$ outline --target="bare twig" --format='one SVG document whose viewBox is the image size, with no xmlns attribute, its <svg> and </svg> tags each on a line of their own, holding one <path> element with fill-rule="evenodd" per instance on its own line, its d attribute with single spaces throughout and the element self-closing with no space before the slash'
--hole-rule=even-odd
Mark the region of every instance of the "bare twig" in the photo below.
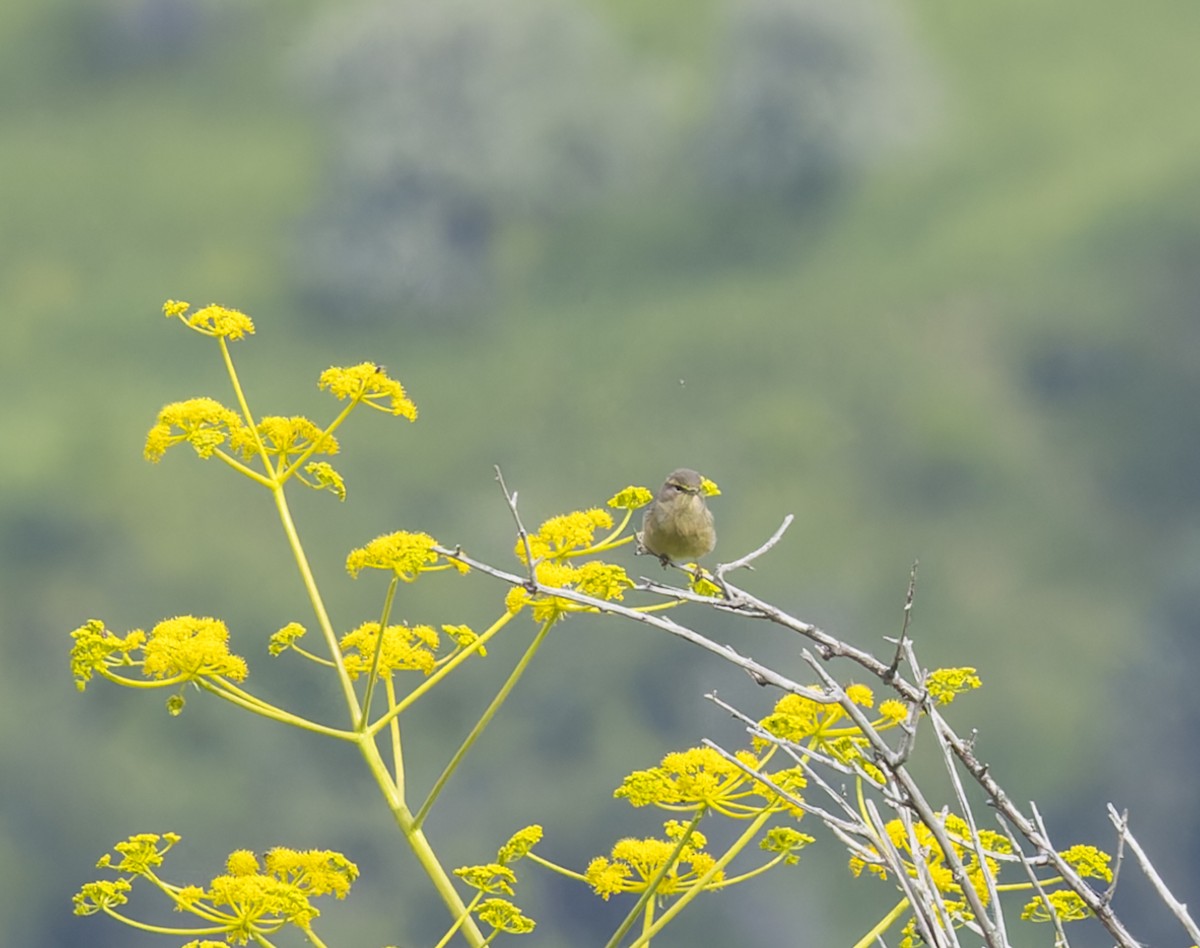
<svg viewBox="0 0 1200 948">
<path fill-rule="evenodd" d="M 914 561 L 910 571 L 910 576 L 903 609 L 903 619 L 900 635 L 896 643 L 896 650 L 884 681 L 889 683 L 897 672 L 908 636 L 915 596 L 917 573 L 920 561 Z"/>
<path fill-rule="evenodd" d="M 777 529 L 768 540 L 756 549 L 736 560 L 723 564 L 718 564 L 715 571 L 715 578 L 718 584 L 723 584 L 725 574 L 740 568 L 752 568 L 751 563 L 774 547 L 779 541 L 794 520 L 794 515 L 788 514 Z"/>
<path fill-rule="evenodd" d="M 1043 885 L 1036 872 L 1035 861 L 1025 855 L 1023 848 L 1012 827 L 1005 819 L 1003 814 L 997 814 L 997 820 L 1012 844 L 1014 852 L 1022 866 L 1033 888 L 1037 893 L 1046 908 L 1056 932 L 1055 948 L 1068 948 L 1069 942 L 1060 918 L 1054 910 Z M 1044 865 L 1045 859 L 1039 857 L 1039 861 Z"/>
<path fill-rule="evenodd" d="M 526 564 L 529 582 L 532 583 L 534 578 L 536 565 L 533 555 L 528 532 L 524 526 L 517 507 L 518 492 L 509 492 L 499 465 L 494 465 L 495 474 L 516 525 L 519 539 L 523 543 L 526 555 Z"/>
<path fill-rule="evenodd" d="M 799 683 L 739 653 L 730 646 L 720 644 L 660 614 L 641 612 L 614 602 L 598 599 L 573 590 L 541 585 L 535 578 L 527 579 L 491 566 L 465 554 L 461 549 L 452 549 L 436 545 L 432 548 L 441 555 L 514 586 L 520 586 L 533 592 L 561 598 L 590 608 L 597 612 L 616 615 L 666 631 L 720 657 L 750 673 L 755 679 L 822 704 L 832 703 L 833 699 L 819 690 Z"/>
<path fill-rule="evenodd" d="M 1164 882 L 1129 829 L 1127 820 L 1123 814 L 1119 814 L 1110 802 L 1107 807 L 1110 819 L 1122 838 L 1134 854 L 1139 864 L 1160 897 L 1186 930 L 1193 944 L 1200 944 L 1200 929 L 1188 913 L 1186 904 L 1176 899 Z"/>
</svg>

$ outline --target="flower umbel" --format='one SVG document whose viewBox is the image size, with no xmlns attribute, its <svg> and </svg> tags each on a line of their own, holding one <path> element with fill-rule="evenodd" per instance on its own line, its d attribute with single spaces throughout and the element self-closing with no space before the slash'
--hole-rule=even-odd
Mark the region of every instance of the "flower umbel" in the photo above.
<svg viewBox="0 0 1200 948">
<path fill-rule="evenodd" d="M 537 533 L 528 536 L 529 545 L 535 561 L 553 559 L 557 560 L 588 555 L 594 552 L 594 536 L 598 529 L 610 529 L 613 525 L 612 516 L 602 509 L 594 508 L 586 511 L 576 511 L 551 518 L 542 523 Z M 522 562 L 526 562 L 526 551 L 524 541 L 518 540 L 513 551 Z"/>
<path fill-rule="evenodd" d="M 240 415 L 213 399 L 204 397 L 169 404 L 160 410 L 156 423 L 148 433 L 144 449 L 145 459 L 157 463 L 168 448 L 180 443 L 190 443 L 201 458 L 207 459 L 230 439 L 234 447 L 240 448 L 246 435 Z"/>
<path fill-rule="evenodd" d="M 328 894 L 344 899 L 358 874 L 357 866 L 340 853 L 334 851 L 273 849 L 264 858 L 265 868 L 250 850 L 233 851 L 226 861 L 225 873 L 212 879 L 207 888 L 194 885 L 172 885 L 157 876 L 165 854 L 180 838 L 175 834 L 139 834 L 113 848 L 123 857 L 116 864 L 110 855 L 102 858 L 98 865 L 123 874 L 118 880 L 89 883 L 75 896 L 75 914 L 87 915 L 102 911 L 124 921 L 130 921 L 114 910 L 127 901 L 127 894 L 136 880 L 143 877 L 173 900 L 175 909 L 197 917 L 196 928 L 162 927 L 139 922 L 137 927 L 178 936 L 221 934 L 230 944 L 265 943 L 262 939 L 289 924 L 310 935 L 312 921 L 320 914 L 311 899 Z"/>
<path fill-rule="evenodd" d="M 474 634 L 466 626 L 443 626 L 443 631 L 449 633 L 457 646 L 451 653 L 439 659 L 436 653 L 441 644 L 441 638 L 437 630 L 427 625 L 389 625 L 384 633 L 382 648 L 379 652 L 379 678 L 385 678 L 400 670 L 416 670 L 428 675 L 453 655 L 470 646 L 475 640 Z M 367 622 L 341 638 L 341 646 L 345 656 L 345 666 L 352 679 L 368 673 L 379 645 L 379 622 Z"/>
<path fill-rule="evenodd" d="M 931 696 L 940 704 L 949 704 L 960 694 L 981 687 L 982 682 L 973 667 L 937 669 L 929 673 L 925 681 L 925 686 Z"/>
<path fill-rule="evenodd" d="M 346 567 L 351 576 L 357 577 L 363 569 L 374 569 L 389 570 L 406 582 L 412 582 L 422 573 L 453 568 L 464 574 L 469 568 L 455 560 L 447 560 L 439 563 L 439 555 L 434 548 L 437 544 L 436 540 L 427 534 L 400 531 L 376 537 L 363 547 L 352 550 L 347 558 Z"/>
<path fill-rule="evenodd" d="M 168 300 L 163 306 L 164 315 L 170 318 L 178 318 L 186 325 L 204 335 L 224 338 L 236 341 L 255 331 L 252 320 L 242 312 L 213 304 L 198 310 L 189 316 L 185 315 L 190 307 L 190 303 Z"/>
<path fill-rule="evenodd" d="M 595 857 L 587 867 L 585 878 L 595 893 L 607 901 L 614 894 L 644 891 L 676 851 L 683 825 L 674 820 L 664 824 L 667 838 L 625 838 L 613 845 L 609 857 Z M 693 885 L 714 866 L 715 858 L 703 851 L 708 842 L 704 834 L 693 830 L 674 862 L 660 878 L 656 890 L 659 895 L 680 894 Z M 723 872 L 716 872 L 707 884 L 716 889 L 724 879 Z"/>
<path fill-rule="evenodd" d="M 732 817 L 743 818 L 761 813 L 765 807 L 780 808 L 784 804 L 777 793 L 710 747 L 696 747 L 666 755 L 658 767 L 632 772 L 614 793 L 615 797 L 627 799 L 633 807 L 654 804 L 660 808 L 687 812 L 706 809 Z M 797 793 L 804 785 L 804 778 L 798 771 L 788 770 L 772 776 L 772 780 L 790 792 Z M 759 771 L 766 760 L 746 751 L 741 751 L 736 757 L 749 771 Z"/>
<path fill-rule="evenodd" d="M 375 409 L 415 421 L 418 413 L 415 404 L 408 398 L 400 381 L 389 378 L 384 368 L 374 363 L 365 362 L 357 365 L 346 367 L 332 367 L 322 372 L 318 384 L 320 389 L 328 391 L 340 400 L 348 399 L 366 404 Z"/>
<path fill-rule="evenodd" d="M 248 672 L 245 660 L 228 652 L 229 631 L 221 620 L 206 617 L 180 616 L 160 622 L 155 626 L 144 649 L 143 673 L 148 677 L 177 680 L 193 680 L 204 677 L 218 675 L 238 681 L 244 680 Z"/>
</svg>

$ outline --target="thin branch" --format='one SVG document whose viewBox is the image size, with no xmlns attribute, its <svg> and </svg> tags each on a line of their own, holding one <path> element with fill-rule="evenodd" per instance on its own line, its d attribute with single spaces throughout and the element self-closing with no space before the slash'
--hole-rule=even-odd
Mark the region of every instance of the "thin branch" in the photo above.
<svg viewBox="0 0 1200 948">
<path fill-rule="evenodd" d="M 1013 850 L 1022 866 L 1033 888 L 1037 892 L 1046 908 L 1056 932 L 1055 948 L 1069 948 L 1069 942 L 1062 923 L 1050 900 L 1040 879 L 1038 878 L 1034 861 L 1025 855 L 1023 848 L 1012 827 L 1002 814 L 997 814 L 997 820 L 1013 846 Z M 1045 863 L 1044 859 L 1038 858 L 1040 862 Z"/>
<path fill-rule="evenodd" d="M 1109 803 L 1108 810 L 1110 819 L 1135 856 L 1142 869 L 1159 895 L 1187 932 L 1193 944 L 1200 944 L 1200 929 L 1188 913 L 1186 904 L 1177 900 L 1170 891 L 1129 829 L 1126 819 Z"/>
<path fill-rule="evenodd" d="M 518 536 L 524 547 L 526 554 L 526 565 L 528 570 L 529 582 L 533 582 L 536 564 L 533 557 L 529 534 L 522 522 L 517 506 L 518 495 L 515 491 L 510 493 L 505 482 L 499 465 L 494 465 L 496 479 L 500 486 L 517 528 Z"/>
<path fill-rule="evenodd" d="M 956 762 L 942 730 L 946 722 L 940 716 L 933 719 L 933 731 L 943 754 L 945 768 L 948 774 L 963 817 L 967 822 L 970 829 L 970 841 L 987 887 L 990 905 L 993 911 L 993 923 L 1003 943 L 1008 945 L 1008 940 L 995 879 L 988 862 L 989 853 L 986 852 L 980 839 L 979 828 L 959 774 Z"/>
<path fill-rule="evenodd" d="M 725 574 L 740 568 L 753 568 L 751 565 L 754 560 L 762 556 L 776 545 L 794 520 L 793 514 L 788 514 L 777 529 L 768 540 L 756 549 L 738 559 L 728 563 L 718 565 L 715 570 L 715 577 L 718 584 L 723 585 Z"/>
<path fill-rule="evenodd" d="M 919 561 L 914 561 L 910 571 L 910 575 L 903 610 L 903 619 L 900 635 L 896 643 L 896 650 L 887 674 L 883 680 L 890 682 L 898 670 L 904 648 L 908 641 L 908 632 L 911 620 L 915 596 L 916 583 Z"/>
<path fill-rule="evenodd" d="M 616 615 L 666 631 L 720 657 L 751 674 L 755 679 L 822 704 L 832 703 L 833 699 L 821 691 L 801 684 L 739 653 L 730 646 L 720 644 L 662 615 L 644 612 L 612 602 L 585 595 L 574 590 L 541 585 L 535 579 L 527 579 L 491 566 L 465 554 L 461 549 L 452 549 L 434 545 L 433 549 L 440 554 L 507 583 L 528 589 L 535 593 L 557 597 L 589 607 L 597 612 Z"/>
</svg>

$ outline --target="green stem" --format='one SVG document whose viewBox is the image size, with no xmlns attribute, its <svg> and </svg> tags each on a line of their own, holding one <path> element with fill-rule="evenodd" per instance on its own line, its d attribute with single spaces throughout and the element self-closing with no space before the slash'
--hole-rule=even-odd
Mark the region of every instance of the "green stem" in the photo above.
<svg viewBox="0 0 1200 948">
<path fill-rule="evenodd" d="M 707 806 L 702 806 L 696 812 L 668 858 L 663 863 L 655 874 L 647 883 L 639 899 L 606 944 L 606 948 L 615 948 L 642 915 L 647 906 L 658 894 L 658 888 L 666 874 L 673 868 L 692 834 L 707 811 Z"/>
<path fill-rule="evenodd" d="M 444 786 L 463 758 L 493 718 L 529 665 L 549 630 L 556 620 L 552 618 L 545 622 L 497 694 L 449 762 L 435 783 L 427 798 L 418 811 L 414 821 L 416 826 L 420 827 Z"/>
<path fill-rule="evenodd" d="M 357 743 L 367 765 L 384 796 L 398 826 L 404 835 L 417 860 L 454 918 L 463 918 L 462 933 L 472 948 L 483 948 L 487 940 L 471 917 L 452 880 L 443 867 L 388 774 L 386 765 L 373 739 L 364 734 L 359 736 Z"/>
<path fill-rule="evenodd" d="M 910 904 L 908 899 L 904 898 L 865 935 L 855 944 L 854 948 L 865 948 L 876 943 L 879 937 L 906 912 Z"/>
<path fill-rule="evenodd" d="M 379 624 L 378 638 L 372 661 L 362 704 L 362 712 L 360 718 L 356 723 L 356 730 L 361 732 L 366 730 L 370 707 L 374 691 L 377 684 L 379 666 L 383 647 L 385 633 L 392 609 L 399 580 L 399 576 L 393 575 L 387 590 Z"/>
<path fill-rule="evenodd" d="M 331 656 L 352 721 L 357 722 L 362 719 L 361 709 L 349 675 L 346 670 L 338 640 L 306 556 L 296 528 L 291 516 L 282 487 L 276 486 L 271 490 L 290 547 Z"/>
<path fill-rule="evenodd" d="M 457 654 L 387 711 L 383 716 L 370 725 L 368 732 L 373 735 L 378 732 L 414 703 L 463 662 L 481 650 L 492 637 L 505 625 L 515 617 L 516 613 L 505 612 L 491 627 L 479 636 L 477 640 Z"/>
<path fill-rule="evenodd" d="M 707 889 L 708 884 L 758 833 L 776 811 L 766 808 L 730 847 L 722 857 L 689 887 L 688 891 L 672 904 L 638 940 L 632 944 L 629 948 L 647 948 L 651 938 L 660 931 L 689 904 L 691 900 Z"/>
</svg>

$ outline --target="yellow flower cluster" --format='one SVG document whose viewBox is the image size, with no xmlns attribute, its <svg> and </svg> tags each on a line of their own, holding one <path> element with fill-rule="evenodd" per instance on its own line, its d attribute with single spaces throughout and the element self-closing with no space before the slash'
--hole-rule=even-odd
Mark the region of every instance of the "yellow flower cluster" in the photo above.
<svg viewBox="0 0 1200 948">
<path fill-rule="evenodd" d="M 187 302 L 168 300 L 163 306 L 164 315 L 169 318 L 178 318 L 186 325 L 204 335 L 229 339 L 235 341 L 255 332 L 253 323 L 249 317 L 242 312 L 213 304 L 196 311 L 190 316 L 185 315 L 190 306 Z"/>
<path fill-rule="evenodd" d="M 290 459 L 305 454 L 316 454 L 335 455 L 341 450 L 337 439 L 306 417 L 300 416 L 285 417 L 279 416 L 266 416 L 257 425 L 258 432 L 267 453 L 277 459 L 281 467 L 285 467 Z M 248 447 L 242 444 L 243 454 L 248 457 L 253 455 L 255 449 L 252 442 Z"/>
<path fill-rule="evenodd" d="M 760 725 L 774 737 L 817 750 L 845 763 L 857 763 L 877 780 L 882 776 L 864 753 L 869 741 L 849 716 L 845 708 L 836 702 L 823 703 L 795 694 L 787 694 L 777 702 L 772 713 L 760 721 Z M 876 717 L 870 723 L 875 730 L 885 730 L 896 726 L 908 717 L 908 707 L 901 701 L 888 699 L 880 703 Z M 868 686 L 854 683 L 846 688 L 846 696 L 856 705 L 866 708 L 874 707 L 874 694 Z M 767 742 L 764 738 L 756 742 L 759 747 Z"/>
<path fill-rule="evenodd" d="M 957 695 L 981 687 L 982 682 L 973 667 L 937 669 L 928 675 L 924 684 L 930 695 L 940 704 L 950 704 Z"/>
<path fill-rule="evenodd" d="M 157 463 L 168 448 L 180 443 L 190 443 L 201 458 L 207 459 L 228 440 L 234 449 L 244 451 L 253 445 L 253 437 L 246 429 L 237 413 L 211 398 L 203 397 L 168 404 L 160 410 L 155 424 L 148 433 L 143 453 L 148 461 Z"/>
<path fill-rule="evenodd" d="M 535 565 L 534 574 L 538 586 L 553 589 L 570 589 L 591 597 L 608 601 L 622 600 L 624 591 L 634 585 L 622 566 L 594 560 L 579 567 L 573 567 L 555 560 L 546 560 Z M 524 585 L 511 588 L 505 600 L 507 610 L 514 614 L 526 605 L 530 605 L 533 619 L 539 623 L 556 620 L 570 613 L 594 611 L 594 607 L 545 592 L 532 593 Z"/>
<path fill-rule="evenodd" d="M 367 622 L 343 637 L 339 642 L 345 657 L 345 668 L 353 679 L 368 674 L 378 649 L 379 653 L 378 677 L 386 678 L 398 670 L 416 670 L 428 675 L 453 655 L 473 645 L 477 638 L 476 634 L 466 625 L 443 625 L 441 630 L 455 642 L 455 648 L 439 660 L 437 652 L 442 643 L 440 632 L 427 625 L 390 625 L 385 629 L 380 649 L 379 622 Z M 483 648 L 478 648 L 478 655 L 487 654 Z"/>
<path fill-rule="evenodd" d="M 531 825 L 515 833 L 498 851 L 496 862 L 483 865 L 459 867 L 453 873 L 481 894 L 513 896 L 517 877 L 507 864 L 524 858 L 542 837 L 542 826 Z M 516 905 L 503 898 L 493 897 L 472 903 L 471 910 L 480 920 L 494 929 L 511 934 L 524 934 L 533 930 L 536 923 L 524 915 Z"/>
<path fill-rule="evenodd" d="M 113 847 L 122 858 L 117 861 L 107 854 L 97 865 L 124 874 L 118 879 L 88 883 L 75 897 L 75 914 L 84 915 L 112 911 L 126 902 L 134 880 L 142 876 L 173 898 L 175 909 L 198 917 L 197 934 L 222 934 L 228 943 L 262 942 L 264 937 L 290 924 L 306 934 L 319 911 L 310 900 L 328 893 L 339 899 L 344 898 L 358 875 L 358 867 L 339 852 L 319 850 L 299 851 L 279 847 L 268 852 L 261 862 L 250 850 L 233 851 L 226 861 L 225 873 L 212 879 L 207 887 L 163 884 L 155 870 L 163 863 L 163 855 L 181 838 L 176 834 L 139 834 Z"/>
<path fill-rule="evenodd" d="M 685 811 L 704 809 L 739 818 L 759 814 L 766 805 L 780 809 L 786 804 L 774 790 L 752 776 L 712 748 L 696 747 L 666 755 L 658 767 L 631 772 L 613 795 L 618 798 L 625 798 L 635 807 L 651 804 L 667 809 Z M 806 782 L 802 773 L 795 767 L 769 774 L 770 779 L 783 790 L 799 795 Z M 770 754 L 759 757 L 748 751 L 741 751 L 735 757 L 750 771 L 760 772 Z"/>
<path fill-rule="evenodd" d="M 129 684 L 132 680 L 117 673 L 116 669 L 140 667 L 143 675 L 167 685 L 216 676 L 242 681 L 249 673 L 245 660 L 228 652 L 229 632 L 224 623 L 217 619 L 180 616 L 159 622 L 148 636 L 141 630 L 135 630 L 122 638 L 109 631 L 100 620 L 91 620 L 73 632 L 72 669 L 78 690 L 83 690 L 93 674 L 98 673 L 111 680 Z M 139 650 L 141 658 L 134 657 Z"/>
<path fill-rule="evenodd" d="M 378 569 L 391 571 L 406 582 L 412 582 L 422 573 L 453 568 L 464 574 L 469 568 L 456 560 L 439 561 L 441 557 L 434 548 L 438 544 L 434 538 L 425 533 L 400 531 L 376 537 L 363 547 L 352 550 L 346 559 L 346 570 L 355 578 L 364 569 Z"/>
<path fill-rule="evenodd" d="M 607 900 L 614 894 L 644 891 L 676 851 L 678 841 L 685 829 L 684 824 L 672 820 L 665 823 L 666 838 L 625 838 L 613 845 L 609 857 L 599 856 L 590 861 L 584 877 L 596 894 Z M 661 895 L 680 894 L 708 872 L 715 863 L 714 857 L 703 851 L 708 842 L 704 834 L 693 830 L 688 839 L 657 885 L 655 891 Z M 711 884 L 720 884 L 724 874 L 718 871 L 711 880 Z"/>
<path fill-rule="evenodd" d="M 613 525 L 612 517 L 607 512 L 597 508 L 584 511 L 576 511 L 549 519 L 542 524 L 537 532 L 528 536 L 529 546 L 535 562 L 541 560 L 558 560 L 590 554 L 593 550 L 595 532 L 600 529 L 609 530 Z M 518 538 L 514 551 L 517 557 L 523 562 L 527 562 L 525 543 Z"/>
<path fill-rule="evenodd" d="M 417 407 L 407 396 L 403 385 L 398 381 L 390 378 L 384 368 L 374 363 L 365 362 L 354 366 L 329 368 L 320 375 L 318 385 L 321 390 L 327 390 L 339 400 L 349 399 L 387 413 L 415 421 L 418 414 Z"/>
<path fill-rule="evenodd" d="M 970 916 L 962 888 L 956 881 L 943 849 L 931 829 L 922 823 L 911 824 L 911 831 L 902 820 L 896 819 L 887 823 L 885 827 L 891 846 L 908 858 L 906 870 L 909 875 L 927 874 L 943 896 L 949 896 L 945 903 L 953 918 L 958 921 L 968 921 Z M 1012 850 L 1010 841 L 999 833 L 981 829 L 977 836 L 973 836 L 966 821 L 951 812 L 940 820 L 951 841 L 955 856 L 963 864 L 972 887 L 983 904 L 987 904 L 990 897 L 986 875 L 996 878 L 1000 870 L 1000 862 L 991 855 L 1007 856 Z M 866 869 L 879 878 L 886 878 L 887 874 L 881 858 L 870 859 L 857 855 L 850 859 L 849 869 L 857 877 Z M 976 842 L 985 854 L 985 861 L 980 863 Z M 918 871 L 917 860 L 925 865 Z"/>
</svg>

